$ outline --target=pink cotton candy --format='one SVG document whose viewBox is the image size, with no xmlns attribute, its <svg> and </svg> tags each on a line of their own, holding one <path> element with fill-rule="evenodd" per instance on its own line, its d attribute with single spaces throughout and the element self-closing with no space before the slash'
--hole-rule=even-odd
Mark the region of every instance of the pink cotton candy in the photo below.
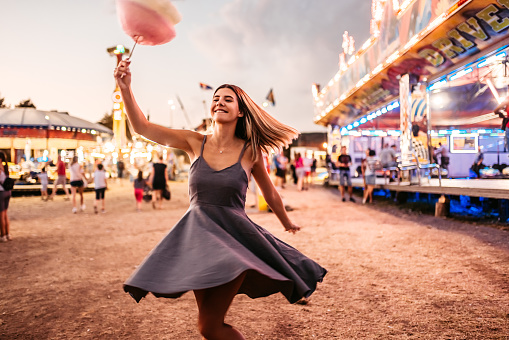
<svg viewBox="0 0 509 340">
<path fill-rule="evenodd" d="M 139 44 L 144 45 L 159 45 L 167 43 L 175 38 L 176 34 L 174 24 L 166 17 L 156 10 L 158 8 L 152 8 L 143 4 L 139 1 L 123 0 L 117 0 L 117 11 L 119 20 L 124 31 Z"/>
</svg>

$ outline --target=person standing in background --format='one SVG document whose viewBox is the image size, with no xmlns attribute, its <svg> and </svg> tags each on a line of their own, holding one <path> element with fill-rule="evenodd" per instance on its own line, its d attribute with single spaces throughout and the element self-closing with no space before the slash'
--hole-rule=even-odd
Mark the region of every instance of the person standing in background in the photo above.
<svg viewBox="0 0 509 340">
<path fill-rule="evenodd" d="M 145 189 L 147 186 L 147 182 L 143 177 L 143 171 L 139 169 L 137 177 L 134 181 L 133 185 L 134 187 L 134 191 L 136 202 L 136 207 L 138 212 L 141 212 L 143 197 Z"/>
<path fill-rule="evenodd" d="M 509 109 L 509 96 L 508 96 L 495 108 L 494 113 L 498 114 L 499 117 L 502 118 L 501 126 L 500 130 L 504 131 L 504 151 L 505 152 L 509 151 L 509 119 L 508 115 Z"/>
<path fill-rule="evenodd" d="M 313 185 L 316 174 L 317 164 L 317 159 L 313 157 L 312 159 L 311 172 L 310 179 L 310 183 L 311 187 Z"/>
<path fill-rule="evenodd" d="M 117 165 L 117 170 L 118 178 L 121 180 L 124 176 L 125 165 L 123 161 L 122 160 L 118 160 Z"/>
<path fill-rule="evenodd" d="M 353 197 L 353 190 L 350 171 L 350 167 L 352 162 L 351 156 L 346 152 L 346 146 L 342 146 L 340 155 L 338 156 L 337 165 L 339 169 L 339 188 L 341 195 L 343 203 L 346 201 L 345 194 L 345 186 L 347 186 L 350 201 L 355 203 L 355 199 Z"/>
<path fill-rule="evenodd" d="M 66 193 L 66 197 L 65 199 L 66 201 L 70 200 L 70 197 L 68 189 L 66 186 L 67 177 L 66 176 L 66 166 L 60 155 L 59 154 L 58 158 L 56 166 L 57 166 L 57 178 L 54 182 L 54 187 L 51 196 L 48 198 L 52 201 L 55 196 L 57 191 L 57 187 L 58 185 L 62 185 L 65 195 Z"/>
<path fill-rule="evenodd" d="M 48 176 L 46 170 L 46 166 L 42 166 L 41 171 L 37 176 L 40 182 L 41 186 L 41 199 L 45 201 L 49 200 L 48 199 L 48 194 L 47 190 L 48 186 Z"/>
<path fill-rule="evenodd" d="M 480 170 L 485 167 L 484 166 L 483 163 L 482 163 L 484 159 L 484 154 L 483 154 L 481 146 L 478 146 L 478 153 L 472 166 L 471 169 L 476 175 L 477 179 L 481 178 Z"/>
<path fill-rule="evenodd" d="M 286 176 L 286 171 L 288 163 L 288 160 L 284 155 L 280 154 L 276 154 L 275 157 L 274 161 L 275 169 L 275 174 L 276 178 L 275 183 L 276 188 L 280 188 L 283 189 L 285 188 Z"/>
<path fill-rule="evenodd" d="M 373 204 L 373 193 L 376 183 L 376 174 L 377 164 L 379 164 L 379 161 L 374 150 L 370 150 L 368 149 L 367 153 L 367 157 L 365 161 L 364 178 L 365 178 L 366 190 L 365 189 L 362 203 L 364 204 L 368 202 Z"/>
<path fill-rule="evenodd" d="M 97 169 L 94 173 L 94 184 L 95 192 L 94 213 L 97 214 L 98 212 L 98 206 L 100 202 L 102 207 L 100 212 L 105 213 L 105 193 L 107 186 L 106 173 L 102 164 L 98 164 Z"/>
<path fill-rule="evenodd" d="M 166 170 L 167 166 L 164 164 L 161 156 L 158 154 L 154 160 L 151 173 L 149 178 L 149 182 L 152 187 L 153 193 L 152 204 L 154 209 L 162 209 L 162 203 L 163 199 L 162 194 L 163 190 L 166 190 L 168 179 L 168 174 Z M 156 206 L 156 202 L 158 203 Z"/>
<path fill-rule="evenodd" d="M 297 187 L 299 191 L 303 191 L 304 171 L 303 158 L 301 157 L 301 153 L 296 153 L 294 163 L 295 167 L 295 171 L 297 179 Z"/>
<path fill-rule="evenodd" d="M 313 161 L 311 158 L 304 156 L 306 157 L 303 157 L 304 180 L 303 181 L 303 190 L 308 190 L 310 185 L 311 179 L 310 181 L 311 173 L 311 167 L 313 163 Z"/>
<path fill-rule="evenodd" d="M 85 180 L 84 174 L 82 168 L 78 162 L 78 157 L 74 156 L 71 163 L 70 168 L 70 181 L 72 197 L 72 202 L 73 206 L 72 213 L 77 213 L 78 209 L 76 203 L 76 194 L 78 193 L 80 196 L 80 205 L 81 211 L 84 211 L 86 207 L 84 203 L 83 190 L 84 192 Z"/>
<path fill-rule="evenodd" d="M 10 231 L 10 223 L 7 212 L 11 195 L 11 190 L 5 190 L 1 184 L 9 177 L 9 171 L 8 167 L 7 160 L 5 153 L 0 151 L 0 214 L 0 242 L 6 242 L 11 240 Z"/>
<path fill-rule="evenodd" d="M 436 149 L 435 153 L 437 157 L 439 161 L 440 166 L 445 169 L 448 170 L 449 162 L 450 164 L 450 159 L 448 149 L 448 147 L 441 144 L 443 143 L 439 142 L 438 145 L 440 146 Z"/>
<path fill-rule="evenodd" d="M 380 161 L 382 168 L 386 169 L 390 168 L 394 168 L 398 166 L 397 160 L 396 145 L 392 145 L 389 149 L 389 145 L 387 142 L 384 146 L 384 147 L 380 153 Z M 395 170 L 390 170 L 390 174 L 389 181 L 393 183 L 395 175 Z"/>
</svg>

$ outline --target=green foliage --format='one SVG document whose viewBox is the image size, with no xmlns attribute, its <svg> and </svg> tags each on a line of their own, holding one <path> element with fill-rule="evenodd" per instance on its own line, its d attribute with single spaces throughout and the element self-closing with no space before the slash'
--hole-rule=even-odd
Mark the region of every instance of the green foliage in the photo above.
<svg viewBox="0 0 509 340">
<path fill-rule="evenodd" d="M 97 123 L 102 125 L 112 130 L 113 128 L 113 114 L 107 113 L 105 113 L 101 120 L 97 122 Z"/>
<path fill-rule="evenodd" d="M 105 113 L 103 117 L 97 123 L 106 127 L 112 130 L 113 130 L 113 113 Z M 132 140 L 132 134 L 130 130 L 130 125 L 127 119 L 126 122 L 126 137 L 128 140 Z"/>
<path fill-rule="evenodd" d="M 14 107 L 18 108 L 33 108 L 35 109 L 36 107 L 31 100 L 32 99 L 29 99 L 25 100 L 21 100 L 19 104 Z"/>
</svg>

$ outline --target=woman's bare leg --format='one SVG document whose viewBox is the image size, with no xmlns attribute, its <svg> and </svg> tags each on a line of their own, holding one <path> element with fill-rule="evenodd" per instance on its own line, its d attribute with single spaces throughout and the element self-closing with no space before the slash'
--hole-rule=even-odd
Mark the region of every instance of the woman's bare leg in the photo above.
<svg viewBox="0 0 509 340">
<path fill-rule="evenodd" d="M 0 213 L 0 226 L 1 228 L 0 233 L 0 237 L 6 236 L 8 233 L 8 228 L 5 221 L 4 215 L 6 212 L 7 211 L 3 211 L 1 212 Z"/>
<path fill-rule="evenodd" d="M 7 210 L 6 210 L 2 212 L 2 216 L 1 216 L 3 223 L 2 221 L 2 225 L 4 226 L 5 237 L 6 236 L 10 237 L 10 222 L 8 217 Z"/>
<path fill-rule="evenodd" d="M 153 190 L 153 205 L 154 209 L 162 209 L 162 190 L 158 190 L 160 189 L 156 190 Z"/>
<path fill-rule="evenodd" d="M 80 207 L 82 207 L 84 203 L 84 199 L 83 194 L 84 190 L 84 186 L 80 186 L 78 190 L 79 190 L 80 200 Z"/>
<path fill-rule="evenodd" d="M 69 190 L 67 187 L 65 181 L 62 186 L 63 186 L 64 193 L 66 194 L 66 198 L 69 199 L 70 199 L 70 195 Z M 54 189 L 56 190 L 56 188 Z M 54 192 L 56 193 L 56 191 Z"/>
<path fill-rule="evenodd" d="M 155 188 L 152 193 L 152 205 L 155 210 L 157 208 L 156 204 L 159 190 L 155 190 Z"/>
<path fill-rule="evenodd" d="M 195 297 L 198 305 L 199 313 L 198 327 L 201 335 L 207 340 L 241 340 L 245 339 L 241 333 L 230 325 L 224 323 L 224 319 L 227 312 L 244 279 L 246 273 L 244 272 L 231 282 L 217 287 L 194 291 Z"/>
<path fill-rule="evenodd" d="M 73 208 L 77 208 L 76 203 L 76 194 L 77 188 L 71 186 L 71 190 L 72 200 Z"/>
</svg>

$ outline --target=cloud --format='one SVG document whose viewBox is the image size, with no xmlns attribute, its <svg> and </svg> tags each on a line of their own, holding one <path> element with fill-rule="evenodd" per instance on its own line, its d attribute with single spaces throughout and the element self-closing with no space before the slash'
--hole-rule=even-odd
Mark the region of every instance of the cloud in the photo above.
<svg viewBox="0 0 509 340">
<path fill-rule="evenodd" d="M 232 0 L 210 12 L 209 19 L 190 31 L 189 39 L 203 56 L 216 68 L 228 75 L 234 74 L 233 82 L 249 87 L 248 93 L 259 91 L 255 96 L 262 97 L 270 87 L 274 87 L 278 104 L 276 110 L 281 119 L 288 121 L 303 120 L 306 130 L 312 126 L 313 110 L 311 92 L 311 83 L 316 82 L 326 84 L 338 70 L 338 55 L 341 49 L 343 31 L 347 30 L 357 39 L 357 48 L 369 37 L 370 1 L 306 0 Z"/>
<path fill-rule="evenodd" d="M 190 37 L 201 51 L 215 60 L 218 66 L 241 67 L 250 67 L 267 64 L 291 69 L 311 63 L 319 62 L 320 58 L 333 55 L 336 60 L 340 49 L 342 33 L 346 30 L 356 33 L 364 40 L 369 36 L 369 19 L 370 5 L 369 1 L 305 0 L 261 0 L 257 1 L 245 0 L 235 0 L 226 4 L 218 13 L 219 19 L 193 32 Z M 367 16 L 362 12 L 368 12 Z M 363 43 L 359 40 L 358 45 Z M 294 65 L 289 66 L 288 62 Z"/>
</svg>

